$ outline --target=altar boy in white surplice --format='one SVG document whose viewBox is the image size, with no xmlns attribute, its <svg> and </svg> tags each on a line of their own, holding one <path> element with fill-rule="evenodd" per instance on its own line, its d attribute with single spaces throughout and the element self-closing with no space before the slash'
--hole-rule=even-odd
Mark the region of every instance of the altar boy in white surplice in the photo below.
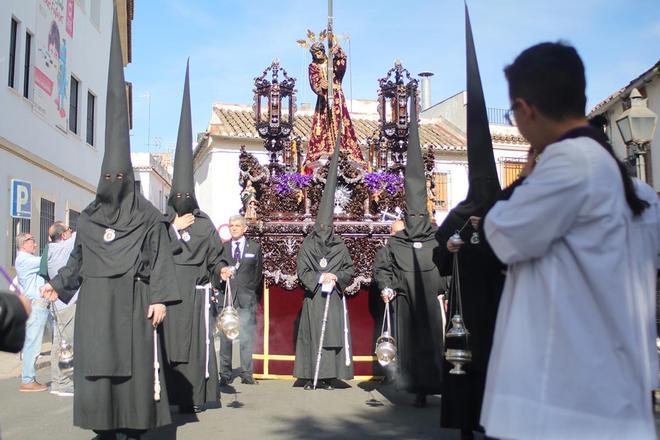
<svg viewBox="0 0 660 440">
<path fill-rule="evenodd" d="M 655 278 L 659 245 L 659 209 L 656 193 L 647 185 L 628 176 L 622 163 L 617 160 L 602 131 L 589 126 L 584 114 L 585 100 L 584 66 L 574 48 L 562 44 L 544 43 L 525 50 L 506 70 L 512 108 L 519 130 L 533 146 L 523 178 L 485 215 L 484 232 L 496 255 L 509 267 L 499 309 L 481 417 L 487 435 L 503 439 L 656 439 L 650 395 L 656 384 L 658 365 L 655 349 Z"/>
</svg>

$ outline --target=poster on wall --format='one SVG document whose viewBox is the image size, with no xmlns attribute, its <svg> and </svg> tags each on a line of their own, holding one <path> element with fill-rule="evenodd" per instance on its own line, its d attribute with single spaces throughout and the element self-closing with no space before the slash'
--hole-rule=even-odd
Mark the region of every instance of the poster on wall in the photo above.
<svg viewBox="0 0 660 440">
<path fill-rule="evenodd" d="M 69 80 L 70 76 L 67 55 L 68 49 L 73 38 L 74 0 L 38 0 L 35 37 L 36 47 L 36 57 L 34 67 L 34 109 L 52 124 L 66 131 L 69 100 Z"/>
</svg>

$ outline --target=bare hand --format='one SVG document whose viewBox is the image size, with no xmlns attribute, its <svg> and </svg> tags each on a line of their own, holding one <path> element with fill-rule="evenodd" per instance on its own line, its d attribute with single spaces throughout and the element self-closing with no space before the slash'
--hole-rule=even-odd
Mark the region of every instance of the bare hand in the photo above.
<svg viewBox="0 0 660 440">
<path fill-rule="evenodd" d="M 460 240 L 455 241 L 451 239 L 447 241 L 447 250 L 450 252 L 454 253 L 459 252 L 459 251 L 461 247 L 464 243 L 462 240 L 458 241 Z"/>
<path fill-rule="evenodd" d="M 385 303 L 389 303 L 396 296 L 396 292 L 392 289 L 388 288 L 384 288 L 381 293 L 381 297 Z"/>
<path fill-rule="evenodd" d="M 528 152 L 527 161 L 520 173 L 520 177 L 525 177 L 529 175 L 533 170 L 536 164 L 537 159 L 538 155 L 537 151 L 534 147 L 530 147 Z"/>
<path fill-rule="evenodd" d="M 234 274 L 234 270 L 232 270 L 232 268 L 228 266 L 222 268 L 220 272 L 221 278 L 223 281 L 227 281 L 228 279 L 232 278 Z"/>
<path fill-rule="evenodd" d="M 53 289 L 50 283 L 46 283 L 46 284 L 40 287 L 40 295 L 47 300 L 53 302 L 57 300 L 58 296 L 57 292 Z"/>
<path fill-rule="evenodd" d="M 183 230 L 189 227 L 194 223 L 195 219 L 194 215 L 191 213 L 180 216 L 176 215 L 171 225 L 178 231 Z"/>
<path fill-rule="evenodd" d="M 165 318 L 166 314 L 166 305 L 159 303 L 149 305 L 148 311 L 147 318 L 151 319 L 153 327 L 157 327 L 161 323 L 162 323 Z"/>
<path fill-rule="evenodd" d="M 475 216 L 470 216 L 469 219 L 473 228 L 476 230 L 478 230 L 481 217 Z"/>
<path fill-rule="evenodd" d="M 322 273 L 321 279 L 321 283 L 324 284 L 330 282 L 336 282 L 337 278 L 336 275 L 335 275 L 331 273 Z"/>
</svg>

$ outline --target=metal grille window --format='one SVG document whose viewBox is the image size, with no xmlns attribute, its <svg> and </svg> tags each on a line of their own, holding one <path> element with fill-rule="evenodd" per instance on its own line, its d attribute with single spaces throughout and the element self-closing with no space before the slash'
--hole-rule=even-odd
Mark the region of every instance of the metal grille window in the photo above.
<svg viewBox="0 0 660 440">
<path fill-rule="evenodd" d="M 74 133 L 78 134 L 78 119 L 79 81 L 71 75 L 70 82 L 70 96 L 69 103 L 70 101 L 69 116 L 69 130 Z"/>
<path fill-rule="evenodd" d="M 523 158 L 501 158 L 502 170 L 502 187 L 506 188 L 518 178 L 527 160 Z"/>
<path fill-rule="evenodd" d="M 54 213 L 55 211 L 55 203 L 41 197 L 40 212 L 40 240 L 39 245 L 40 253 L 42 253 L 44 248 L 48 242 L 48 230 L 50 226 L 54 223 L 55 219 Z"/>
<path fill-rule="evenodd" d="M 9 59 L 8 86 L 14 88 L 15 86 L 15 74 L 16 60 L 17 42 L 18 22 L 12 18 L 11 21 L 10 38 Z"/>
<path fill-rule="evenodd" d="M 30 71 L 31 57 L 32 35 L 28 32 L 26 32 L 25 48 L 24 65 L 23 91 L 23 95 L 25 98 L 29 98 L 30 84 Z"/>
<path fill-rule="evenodd" d="M 96 99 L 95 95 L 88 91 L 87 100 L 86 137 L 86 142 L 90 145 L 94 146 L 94 139 L 95 105 Z"/>
<path fill-rule="evenodd" d="M 434 200 L 434 206 L 436 210 L 448 210 L 448 186 L 449 174 L 445 172 L 438 172 L 433 174 L 434 186 L 433 190 Z"/>
<path fill-rule="evenodd" d="M 71 230 L 76 231 L 78 219 L 81 213 L 72 209 L 69 209 L 68 214 L 68 225 Z"/>
<path fill-rule="evenodd" d="M 12 241 L 11 265 L 13 266 L 15 263 L 16 255 L 17 251 L 16 246 L 16 234 L 23 232 L 30 232 L 30 219 L 18 218 L 12 218 L 11 243 Z"/>
</svg>

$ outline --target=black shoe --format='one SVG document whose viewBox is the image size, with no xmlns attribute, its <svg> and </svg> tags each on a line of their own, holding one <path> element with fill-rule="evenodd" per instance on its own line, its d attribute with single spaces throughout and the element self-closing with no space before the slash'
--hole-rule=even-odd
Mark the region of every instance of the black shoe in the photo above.
<svg viewBox="0 0 660 440">
<path fill-rule="evenodd" d="M 333 390 L 334 388 L 333 384 L 332 386 L 332 381 L 331 379 L 329 380 L 323 380 L 318 383 L 319 387 L 325 390 Z"/>
<path fill-rule="evenodd" d="M 424 394 L 417 394 L 413 405 L 417 408 L 422 408 L 426 407 L 426 395 Z"/>
<path fill-rule="evenodd" d="M 199 406 L 195 405 L 180 405 L 179 408 L 179 413 L 184 414 L 191 414 L 200 413 L 202 410 Z"/>
<path fill-rule="evenodd" d="M 221 387 L 225 387 L 229 385 L 230 383 L 229 378 L 223 377 L 221 377 L 220 380 L 219 384 Z"/>
<path fill-rule="evenodd" d="M 242 377 L 241 379 L 241 383 L 244 384 L 255 385 L 259 383 L 251 376 L 246 376 L 248 377 Z"/>
<path fill-rule="evenodd" d="M 312 381 L 308 381 L 304 386 L 304 390 L 313 390 L 313 383 Z"/>
</svg>

